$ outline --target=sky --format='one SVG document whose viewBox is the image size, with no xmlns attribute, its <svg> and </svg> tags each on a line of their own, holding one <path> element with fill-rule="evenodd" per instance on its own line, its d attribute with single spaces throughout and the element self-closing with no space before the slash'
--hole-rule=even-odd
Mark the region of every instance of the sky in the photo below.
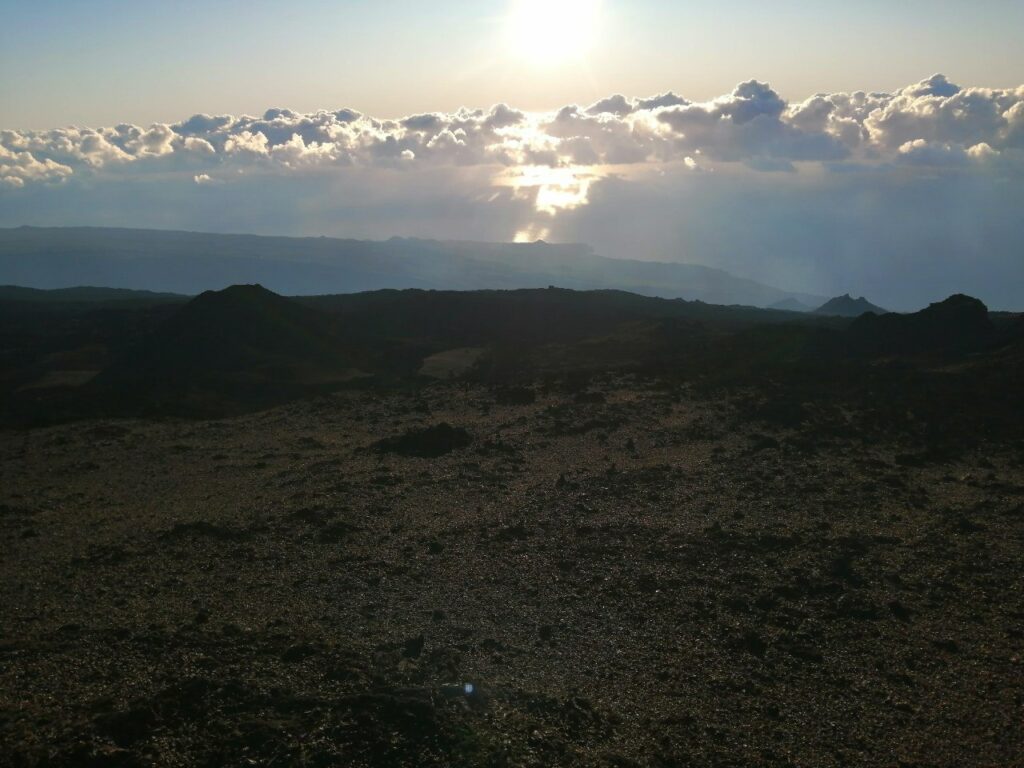
<svg viewBox="0 0 1024 768">
<path fill-rule="evenodd" d="M 40 129 L 72 125 L 171 122 L 198 112 L 260 114 L 272 106 L 304 111 L 345 107 L 381 117 L 506 102 L 528 110 L 552 109 L 618 92 L 639 95 L 675 90 L 692 99 L 709 99 L 752 77 L 767 81 L 791 98 L 802 99 L 817 92 L 892 90 L 939 71 L 963 83 L 1000 87 L 1020 85 L 1024 71 L 1024 4 L 1016 0 L 860 2 L 808 1 L 619 0 L 534 2 L 544 11 L 563 6 L 573 21 L 592 27 L 586 56 L 549 67 L 525 59 L 509 36 L 518 12 L 515 0 L 347 0 L 310 0 L 285 4 L 263 0 L 158 0 L 142 3 L 132 0 L 2 0 L 0 36 L 0 124 L 7 128 Z"/>
<path fill-rule="evenodd" d="M 160 2 L 0 1 L 0 226 L 87 224 L 378 238 L 401 235 L 484 240 L 539 239 L 587 242 L 603 255 L 702 263 L 793 290 L 824 294 L 859 292 L 893 308 L 915 308 L 957 290 L 972 292 L 997 307 L 1024 308 L 1024 235 L 1018 213 L 1024 206 L 1024 3 L 993 0 L 971 2 L 667 2 L 660 0 L 463 0 L 344 2 Z"/>
</svg>

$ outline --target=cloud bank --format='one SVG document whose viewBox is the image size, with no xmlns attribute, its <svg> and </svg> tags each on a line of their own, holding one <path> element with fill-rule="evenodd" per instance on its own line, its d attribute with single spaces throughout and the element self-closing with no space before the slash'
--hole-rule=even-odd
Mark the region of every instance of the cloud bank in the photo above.
<svg viewBox="0 0 1024 768">
<path fill-rule="evenodd" d="M 1015 306 L 1024 291 L 1024 232 L 1018 217 L 1024 202 L 1024 88 L 960 87 L 941 74 L 890 93 L 829 93 L 790 103 L 767 84 L 751 79 L 712 101 L 695 102 L 673 92 L 643 98 L 614 94 L 589 105 L 570 105 L 548 112 L 527 112 L 507 105 L 380 119 L 348 109 L 307 113 L 272 108 L 261 116 L 195 115 L 178 123 L 32 131 L 0 130 L 0 224 L 88 224 L 379 238 L 400 235 L 479 240 L 542 239 L 587 241 L 604 255 L 704 263 L 805 293 L 866 293 L 881 305 L 912 309 L 957 290 L 971 290 L 996 306 Z"/>
<path fill-rule="evenodd" d="M 403 168 L 439 165 L 546 166 L 609 166 L 689 160 L 693 163 L 741 163 L 760 171 L 792 170 L 795 163 L 900 163 L 941 166 L 971 163 L 1020 165 L 1024 146 L 1024 89 L 961 88 L 940 74 L 892 93 L 823 93 L 797 103 L 787 102 L 767 84 L 753 80 L 738 85 L 732 93 L 707 102 L 692 102 L 671 92 L 645 99 L 614 95 L 587 106 L 570 105 L 551 113 L 525 113 L 502 103 L 489 109 L 461 109 L 455 112 L 419 114 L 393 120 L 378 119 L 348 109 L 307 113 L 271 108 L 262 117 L 200 114 L 175 124 L 163 124 L 0 132 L 0 180 L 9 187 L 62 182 L 76 176 L 183 171 L 208 180 L 258 168 L 283 173 L 351 166 Z"/>
</svg>

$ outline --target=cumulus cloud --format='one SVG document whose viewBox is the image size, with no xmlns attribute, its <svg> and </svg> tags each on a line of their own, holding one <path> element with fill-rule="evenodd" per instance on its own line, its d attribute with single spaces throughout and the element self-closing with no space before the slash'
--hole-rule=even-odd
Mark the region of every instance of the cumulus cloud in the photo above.
<svg viewBox="0 0 1024 768">
<path fill-rule="evenodd" d="M 595 115 L 598 114 L 610 114 L 622 117 L 633 113 L 636 110 L 634 104 L 621 94 L 618 94 L 599 101 L 592 105 L 586 110 L 587 114 Z"/>
<path fill-rule="evenodd" d="M 0 183 L 9 188 L 23 188 L 28 182 L 53 181 L 58 180 L 70 175 L 73 169 L 50 159 L 39 160 L 27 151 L 13 151 L 0 144 Z"/>
<path fill-rule="evenodd" d="M 962 146 L 939 142 L 919 139 L 904 143 L 899 149 L 900 159 L 912 164 L 937 166 L 950 165 L 962 165 L 967 163 L 969 159 L 968 152 Z"/>
<path fill-rule="evenodd" d="M 204 139 L 195 137 L 186 137 L 183 142 L 184 151 L 202 155 L 211 156 L 217 153 L 211 143 Z"/>
<path fill-rule="evenodd" d="M 805 109 L 785 120 L 787 104 L 769 85 L 755 81 L 739 84 L 732 94 L 706 104 L 690 104 L 659 110 L 657 119 L 669 127 L 677 139 L 677 144 L 690 152 L 698 151 L 713 159 L 724 161 L 745 161 L 753 168 L 763 170 L 791 170 L 793 161 L 828 161 L 845 159 L 851 151 L 838 136 L 827 130 L 825 124 L 830 116 L 814 115 L 815 107 Z M 801 119 L 810 125 L 805 129 L 798 124 Z M 828 111 L 823 107 L 817 107 L 817 112 Z"/>
<path fill-rule="evenodd" d="M 484 126 L 490 130 L 495 130 L 509 127 L 521 124 L 527 118 L 524 112 L 514 109 L 505 104 L 499 104 L 494 106 L 484 122 Z"/>
<path fill-rule="evenodd" d="M 641 110 L 655 110 L 663 107 L 680 106 L 690 103 L 689 101 L 677 95 L 670 91 L 660 95 L 638 100 L 636 103 L 636 109 Z"/>
<path fill-rule="evenodd" d="M 956 94 L 961 90 L 960 87 L 949 82 L 945 75 L 941 74 L 935 74 L 929 78 L 916 84 L 902 89 L 900 93 L 912 97 L 934 96 L 943 97 L 950 97 Z"/>
<path fill-rule="evenodd" d="M 133 161 L 133 156 L 120 147 L 112 143 L 103 133 L 87 131 L 82 133 L 79 151 L 84 162 L 93 167 L 101 167 L 112 163 L 127 162 Z"/>
<path fill-rule="evenodd" d="M 137 140 L 135 155 L 151 155 L 160 156 L 174 152 L 173 142 L 179 138 L 169 126 L 158 124 L 141 134 Z"/>
<path fill-rule="evenodd" d="M 286 173 L 347 167 L 390 168 L 541 165 L 553 167 L 685 163 L 699 157 L 702 169 L 735 162 L 761 172 L 793 171 L 812 163 L 1000 168 L 1021 168 L 1024 145 L 1024 86 L 1014 89 L 962 87 L 939 74 L 891 93 L 822 93 L 800 102 L 788 102 L 768 84 L 754 79 L 740 84 L 730 93 L 706 102 L 693 102 L 672 92 L 638 99 L 617 93 L 587 106 L 570 105 L 547 113 L 520 111 L 509 105 L 417 114 L 386 121 L 348 109 L 301 113 L 285 108 L 271 108 L 259 116 L 198 114 L 174 124 L 0 132 L 0 175 L 7 189 L 64 182 L 79 176 L 181 172 L 188 179 L 213 172 L 226 180 L 251 167 Z"/>
<path fill-rule="evenodd" d="M 962 146 L 969 146 L 984 141 L 993 144 L 1002 144 L 1010 128 L 1007 112 L 1019 102 L 1019 96 L 1015 98 L 1005 92 L 981 88 L 962 89 L 951 93 L 948 88 L 941 88 L 937 94 L 928 89 L 914 89 L 898 94 L 866 118 L 865 125 L 872 140 L 881 147 L 901 146 L 909 141 L 923 140 L 952 143 Z"/>
<path fill-rule="evenodd" d="M 196 136 L 214 133 L 218 131 L 230 128 L 236 118 L 227 115 L 213 116 L 205 114 L 197 114 L 186 120 L 172 126 L 175 132 L 183 136 Z"/>
</svg>

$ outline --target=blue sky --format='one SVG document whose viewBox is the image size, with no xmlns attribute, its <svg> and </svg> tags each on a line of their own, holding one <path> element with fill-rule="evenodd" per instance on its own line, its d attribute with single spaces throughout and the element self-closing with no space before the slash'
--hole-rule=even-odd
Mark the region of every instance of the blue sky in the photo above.
<svg viewBox="0 0 1024 768">
<path fill-rule="evenodd" d="M 1006 88 L 1024 81 L 1024 3 L 999 0 L 969 2 L 833 2 L 731 2 L 643 0 L 603 0 L 587 56 L 555 67 L 532 66 L 508 49 L 505 31 L 515 0 L 349 1 L 265 2 L 74 0 L 0 1 L 0 128 L 23 128 L 173 121 L 197 112 L 261 113 L 272 105 L 300 110 L 347 107 L 383 117 L 508 102 L 525 109 L 548 109 L 620 92 L 639 96 L 673 90 L 695 100 L 727 93 L 735 83 L 754 77 L 769 82 L 788 99 L 801 99 L 821 90 L 891 90 L 939 71 L 960 82 Z"/>
</svg>

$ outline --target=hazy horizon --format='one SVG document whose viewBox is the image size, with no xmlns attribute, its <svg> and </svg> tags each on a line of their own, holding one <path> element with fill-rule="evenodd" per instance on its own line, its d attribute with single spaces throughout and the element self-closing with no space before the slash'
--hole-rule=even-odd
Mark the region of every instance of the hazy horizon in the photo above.
<svg viewBox="0 0 1024 768">
<path fill-rule="evenodd" d="M 319 234 L 299 235 L 266 235 L 235 231 L 207 231 L 128 227 L 97 227 L 90 225 L 69 225 L 58 227 L 36 227 L 31 224 L 9 227 L 0 226 L 0 232 L 22 229 L 91 230 L 100 231 L 108 230 L 235 238 L 265 238 L 269 240 L 327 240 L 371 244 L 384 244 L 395 241 L 407 241 L 456 246 L 520 246 L 526 248 L 537 245 L 586 249 L 589 253 L 601 257 L 590 244 L 579 242 L 547 242 L 517 243 L 513 241 L 443 240 L 413 236 L 383 238 L 348 238 L 340 236 Z M 88 287 L 176 293 L 182 295 L 194 295 L 206 290 L 218 290 L 233 284 L 259 283 L 259 279 L 250 280 L 245 272 L 238 272 L 236 280 L 205 285 L 189 290 L 164 285 L 159 278 L 139 280 L 137 276 L 129 282 L 85 280 L 62 280 L 59 285 L 42 284 L 35 280 L 10 281 L 0 274 L 0 282 L 41 290 L 53 290 Z M 831 296 L 808 294 L 791 290 L 785 285 L 752 281 L 745 276 L 705 265 L 691 265 L 703 269 L 710 269 L 755 285 L 777 290 L 794 298 L 806 309 L 813 309 L 827 300 L 845 297 L 871 299 L 867 296 L 862 297 L 851 291 L 842 291 Z M 616 287 L 626 292 L 637 292 L 637 286 L 629 284 L 585 286 L 588 279 L 600 277 L 589 273 L 579 273 L 577 283 L 557 285 L 574 290 L 604 290 Z M 883 311 L 914 312 L 946 299 L 949 295 L 937 295 L 918 305 L 884 307 Z M 495 290 L 518 290 L 496 283 L 484 286 L 449 285 L 427 288 L 431 290 L 479 290 L 487 288 Z M 351 290 L 301 290 L 295 295 L 313 295 L 355 292 L 380 289 L 371 287 L 357 287 Z M 1000 312 L 1019 312 L 1024 310 L 1024 304 L 1019 302 L 1011 305 L 989 306 L 990 310 Z M 723 299 L 700 299 L 714 304 L 741 305 L 752 303 L 736 297 Z M 768 306 L 773 303 L 783 303 L 781 298 L 776 302 L 752 302 L 753 306 Z M 654 294 L 640 290 L 641 295 L 661 295 L 669 298 L 668 292 Z M 387 286 L 401 288 L 423 287 L 412 284 Z M 671 297 L 692 300 L 688 296 L 674 293 Z M 662 261 L 657 264 L 686 264 L 682 262 Z M 553 274 L 547 282 L 558 283 Z M 519 289 L 539 286 L 522 284 Z M 614 282 L 615 276 L 607 276 L 607 281 Z M 699 293 L 700 286 L 694 286 L 694 291 Z M 345 253 L 339 253 L 338 257 L 344 259 Z M 94 245 L 88 250 L 95 251 Z"/>
<path fill-rule="evenodd" d="M 1013 306 L 1024 290 L 1024 226 L 1024 53 L 1015 34 L 1024 24 L 1021 4 L 991 0 L 963 9 L 911 1 L 895 9 L 871 1 L 852 9 L 832 1 L 807 9 L 787 2 L 764 14 L 749 1 L 723 5 L 593 0 L 410 3 L 308 3 L 284 13 L 265 3 L 135 8 L 117 0 L 98 3 L 46 2 L 9 9 L 0 55 L 0 226 L 118 226 L 295 236 L 585 243 L 606 257 L 693 263 L 816 296 L 856 293 L 893 308 L 914 308 L 955 292 L 970 293 L 997 307 Z"/>
</svg>

